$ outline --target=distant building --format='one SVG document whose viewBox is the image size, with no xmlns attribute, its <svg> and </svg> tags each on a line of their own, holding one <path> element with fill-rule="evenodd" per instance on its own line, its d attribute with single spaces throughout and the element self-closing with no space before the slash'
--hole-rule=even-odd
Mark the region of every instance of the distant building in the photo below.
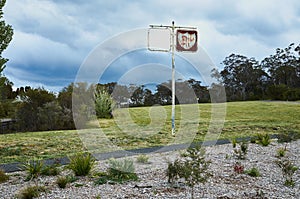
<svg viewBox="0 0 300 199">
<path fill-rule="evenodd" d="M 0 134 L 10 133 L 14 131 L 15 131 L 15 125 L 13 125 L 17 122 L 16 121 L 15 119 L 7 118 L 3 118 L 5 119 L 0 119 L 1 126 L 0 130 Z"/>
</svg>

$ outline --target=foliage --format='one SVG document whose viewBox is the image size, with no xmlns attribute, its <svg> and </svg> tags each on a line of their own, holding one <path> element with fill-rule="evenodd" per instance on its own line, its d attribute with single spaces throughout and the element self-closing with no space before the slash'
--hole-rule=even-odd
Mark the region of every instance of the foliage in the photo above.
<svg viewBox="0 0 300 199">
<path fill-rule="evenodd" d="M 23 164 L 23 167 L 27 173 L 27 180 L 30 180 L 36 178 L 41 175 L 44 164 L 42 160 L 38 160 L 38 159 L 36 160 L 32 160 L 27 162 Z"/>
<path fill-rule="evenodd" d="M 44 187 L 40 186 L 29 186 L 27 187 L 20 191 L 20 192 L 17 196 L 18 198 L 23 199 L 28 199 L 37 198 L 41 192 L 45 192 L 47 190 Z"/>
<path fill-rule="evenodd" d="M 210 161 L 206 160 L 205 157 L 205 150 L 203 149 L 198 145 L 196 147 L 192 148 L 188 148 L 186 152 L 180 155 L 180 159 L 176 159 L 173 163 L 169 163 L 168 166 L 166 174 L 167 174 L 168 178 L 168 182 L 175 182 L 173 181 L 182 178 L 184 178 L 186 183 L 192 189 L 191 194 L 193 199 L 194 195 L 194 186 L 200 183 L 205 183 L 212 174 L 209 170 L 208 172 Z"/>
<path fill-rule="evenodd" d="M 145 164 L 149 162 L 149 157 L 146 155 L 142 154 L 137 157 L 137 161 L 138 163 L 142 163 Z"/>
<path fill-rule="evenodd" d="M 95 180 L 95 184 L 102 185 L 102 184 L 111 183 L 123 183 L 129 181 L 136 181 L 138 180 L 138 176 L 135 172 L 135 168 L 132 160 L 128 159 L 121 160 L 111 159 L 109 161 L 109 167 L 107 171 L 107 173 L 102 172 L 96 173 L 97 179 Z"/>
<path fill-rule="evenodd" d="M 288 158 L 281 158 L 277 160 L 276 163 L 281 169 L 283 176 L 285 179 L 285 183 L 283 183 L 287 186 L 294 186 L 295 183 L 293 179 L 293 176 L 295 173 L 299 168 L 292 163 Z"/>
<path fill-rule="evenodd" d="M 277 157 L 280 158 L 284 157 L 286 153 L 287 150 L 285 146 L 284 148 L 281 148 L 277 149 Z"/>
<path fill-rule="evenodd" d="M 70 164 L 69 162 L 68 168 L 72 170 L 76 176 L 84 176 L 88 175 L 91 171 L 95 163 L 95 159 L 93 157 L 90 153 L 78 153 L 72 157 L 68 158 L 70 159 Z"/>
<path fill-rule="evenodd" d="M 112 118 L 112 112 L 115 104 L 110 94 L 107 92 L 103 90 L 102 90 L 95 93 L 95 109 L 97 118 Z"/>
<path fill-rule="evenodd" d="M 59 188 L 66 188 L 66 186 L 69 182 L 69 178 L 65 176 L 61 176 L 57 178 L 56 183 L 57 184 Z"/>
<path fill-rule="evenodd" d="M 264 146 L 268 146 L 271 142 L 271 140 L 269 134 L 265 133 L 259 133 L 258 135 L 257 133 L 257 138 L 256 143 L 261 145 Z"/>
<path fill-rule="evenodd" d="M 0 76 L 5 67 L 5 63 L 9 60 L 7 59 L 2 57 L 2 55 L 3 51 L 7 48 L 12 39 L 13 35 L 13 30 L 11 25 L 6 24 L 4 20 L 2 20 L 3 18 L 3 7 L 5 6 L 6 0 L 1 0 L 0 3 L 0 40 Z"/>
<path fill-rule="evenodd" d="M 259 177 L 260 175 L 260 173 L 258 169 L 254 167 L 250 169 L 243 172 L 245 173 L 252 177 Z"/>
<path fill-rule="evenodd" d="M 238 148 L 236 144 L 232 146 L 235 146 L 233 150 L 234 154 L 234 156 L 238 159 L 242 160 L 246 159 L 247 154 L 248 150 L 248 143 L 245 141 L 243 141 L 238 143 L 239 144 Z"/>
<path fill-rule="evenodd" d="M 0 183 L 3 183 L 9 180 L 9 176 L 2 170 L 0 168 Z"/>
<path fill-rule="evenodd" d="M 244 173 L 244 167 L 240 162 L 236 162 L 234 166 L 234 172 L 235 172 L 239 174 Z"/>
<path fill-rule="evenodd" d="M 59 168 L 57 167 L 60 165 L 54 164 L 52 165 L 48 165 L 43 167 L 41 173 L 41 175 L 51 176 L 55 176 L 59 174 L 60 172 Z"/>
</svg>

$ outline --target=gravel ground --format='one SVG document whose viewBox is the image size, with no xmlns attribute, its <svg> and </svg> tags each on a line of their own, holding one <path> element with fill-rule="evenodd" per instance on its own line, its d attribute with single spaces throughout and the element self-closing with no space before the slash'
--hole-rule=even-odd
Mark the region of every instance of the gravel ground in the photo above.
<svg viewBox="0 0 300 199">
<path fill-rule="evenodd" d="M 260 171 L 261 177 L 251 177 L 245 174 L 238 174 L 233 171 L 233 166 L 237 160 L 232 155 L 232 145 L 230 144 L 206 147 L 207 159 L 212 161 L 210 168 L 213 174 L 206 184 L 195 187 L 195 198 L 231 198 L 279 198 L 300 199 L 300 169 L 294 174 L 295 187 L 288 187 L 284 186 L 284 179 L 282 176 L 281 169 L 274 163 L 277 158 L 275 157 L 277 148 L 286 146 L 288 150 L 287 155 L 296 166 L 300 167 L 300 154 L 299 152 L 300 140 L 285 144 L 278 144 L 275 140 L 268 147 L 264 147 L 254 144 L 249 144 L 249 150 L 246 160 L 240 160 L 247 170 L 255 166 Z M 57 199 L 66 198 L 74 199 L 89 198 L 100 198 L 105 199 L 120 198 L 190 198 L 190 189 L 181 183 L 174 187 L 167 183 L 167 179 L 165 173 L 168 161 L 172 161 L 179 156 L 180 151 L 172 151 L 174 152 L 156 153 L 148 154 L 150 164 L 143 164 L 135 162 L 136 171 L 140 180 L 137 182 L 130 182 L 123 184 L 117 184 L 113 185 L 109 184 L 99 185 L 95 185 L 92 178 L 86 177 L 81 177 L 75 182 L 68 184 L 67 188 L 63 189 L 58 188 L 55 182 L 58 177 L 42 177 L 38 178 L 39 184 L 47 187 L 47 191 L 40 194 L 39 198 L 53 198 Z M 24 187 L 35 184 L 32 182 L 25 182 L 26 172 L 15 172 L 7 174 L 11 176 L 8 182 L 0 184 L 0 199 L 14 198 Z M 108 165 L 106 161 L 98 161 L 95 171 L 105 171 Z M 65 170 L 59 175 L 64 175 L 71 174 L 69 170 Z M 127 157 L 135 161 L 137 157 Z"/>
</svg>

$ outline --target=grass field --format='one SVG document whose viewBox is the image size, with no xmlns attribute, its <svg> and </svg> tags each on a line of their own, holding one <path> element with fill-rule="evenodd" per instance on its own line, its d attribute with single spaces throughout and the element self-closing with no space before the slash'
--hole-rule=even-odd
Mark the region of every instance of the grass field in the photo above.
<svg viewBox="0 0 300 199">
<path fill-rule="evenodd" d="M 98 152 L 111 151 L 121 149 L 129 149 L 171 144 L 174 143 L 184 143 L 192 141 L 202 141 L 205 139 L 231 139 L 234 137 L 241 137 L 254 135 L 257 133 L 266 133 L 275 134 L 285 132 L 295 132 L 300 133 L 300 103 L 286 102 L 254 102 L 233 102 L 224 104 L 220 107 L 216 106 L 216 111 L 212 112 L 212 104 L 186 105 L 176 106 L 176 125 L 177 129 L 175 137 L 171 135 L 171 106 L 166 106 L 120 109 L 114 112 L 115 119 L 102 119 L 98 121 L 93 121 L 89 124 L 90 128 L 78 131 L 74 130 L 64 131 L 32 132 L 0 135 L 0 164 L 12 162 L 23 162 L 30 159 L 37 158 L 48 158 L 63 157 L 87 149 L 93 152 Z M 220 130 L 221 134 L 217 133 L 219 127 L 214 124 L 220 123 L 222 128 L 222 117 L 216 118 L 215 123 L 211 124 L 211 119 L 218 110 L 225 110 L 226 107 L 224 127 Z M 209 131 L 210 136 L 205 138 Z"/>
</svg>

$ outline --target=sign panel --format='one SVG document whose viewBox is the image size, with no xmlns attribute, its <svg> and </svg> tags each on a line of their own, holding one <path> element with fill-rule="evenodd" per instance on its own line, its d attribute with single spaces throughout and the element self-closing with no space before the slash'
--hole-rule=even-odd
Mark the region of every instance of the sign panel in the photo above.
<svg viewBox="0 0 300 199">
<path fill-rule="evenodd" d="M 197 39 L 198 41 L 197 32 L 196 30 L 188 30 L 178 29 L 176 35 L 176 50 L 179 51 L 185 51 L 196 52 L 198 48 L 197 45 Z"/>
<path fill-rule="evenodd" d="M 171 33 L 169 29 L 163 28 L 152 28 L 148 29 L 148 49 L 151 51 L 158 51 L 169 52 L 171 49 Z"/>
</svg>

